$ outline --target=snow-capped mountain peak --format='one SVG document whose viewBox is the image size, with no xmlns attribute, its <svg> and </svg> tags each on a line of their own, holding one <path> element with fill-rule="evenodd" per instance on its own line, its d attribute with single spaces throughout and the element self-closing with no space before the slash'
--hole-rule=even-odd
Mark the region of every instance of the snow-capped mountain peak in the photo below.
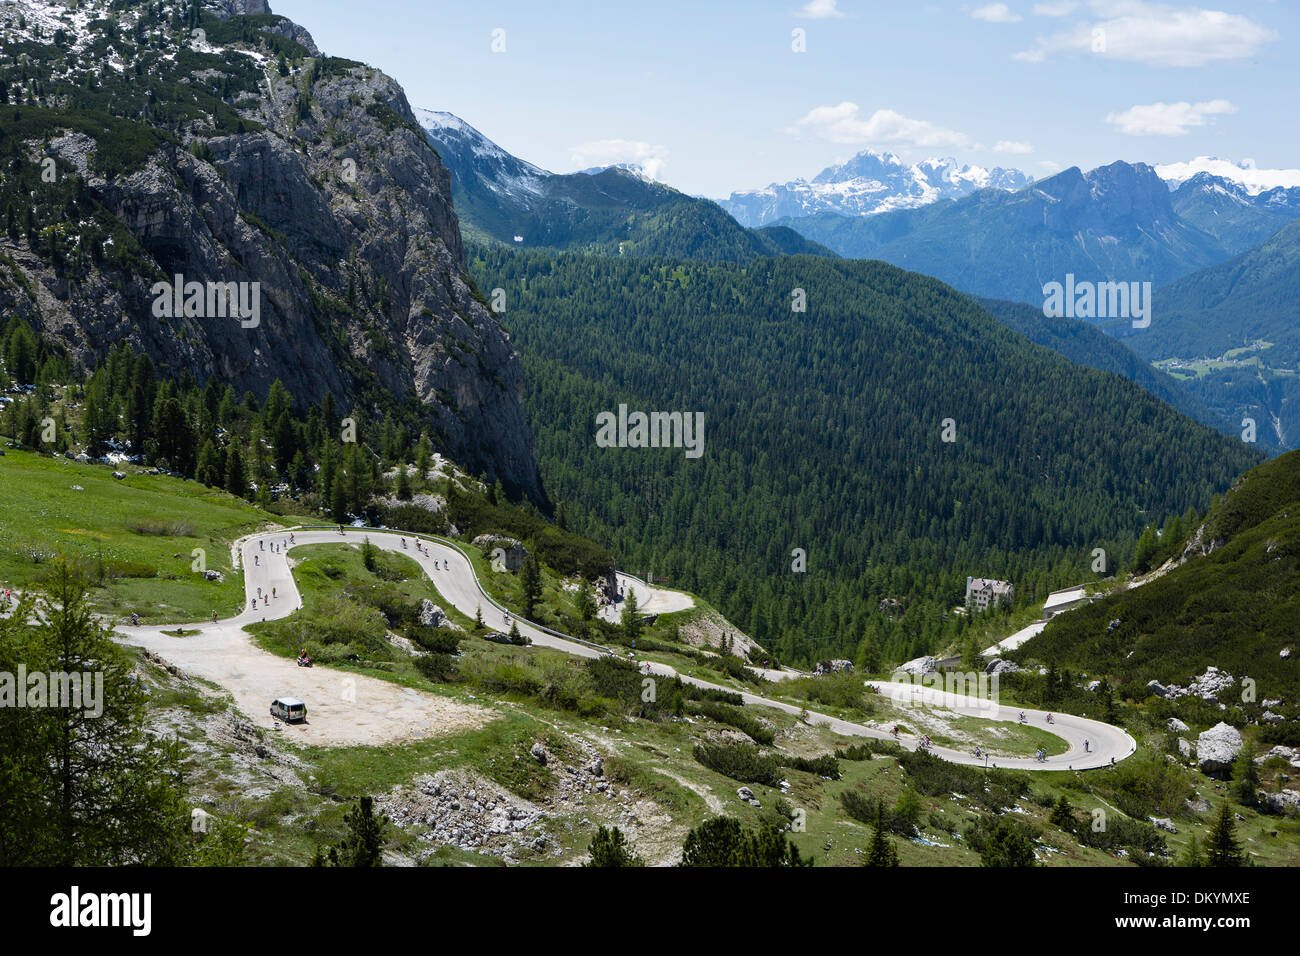
<svg viewBox="0 0 1300 956">
<path fill-rule="evenodd" d="M 1288 189 L 1300 187 L 1300 169 L 1259 169 L 1253 161 L 1247 160 L 1237 163 L 1216 157 L 1201 156 L 1189 161 L 1155 166 L 1157 174 L 1169 184 L 1171 190 L 1176 189 L 1200 174 L 1204 173 L 1221 180 L 1236 184 L 1243 188 L 1248 195 L 1253 196 L 1279 188 Z"/>
<path fill-rule="evenodd" d="M 719 203 L 743 224 L 754 228 L 784 217 L 801 217 L 828 211 L 854 216 L 869 215 L 930 204 L 942 199 L 958 199 L 984 187 L 1012 191 L 1032 184 L 1033 178 L 1018 170 L 965 165 L 952 158 L 931 158 L 911 165 L 893 153 L 865 150 L 844 162 L 827 167 L 810 180 L 800 179 L 781 184 L 774 183 L 763 189 L 735 193 Z"/>
</svg>

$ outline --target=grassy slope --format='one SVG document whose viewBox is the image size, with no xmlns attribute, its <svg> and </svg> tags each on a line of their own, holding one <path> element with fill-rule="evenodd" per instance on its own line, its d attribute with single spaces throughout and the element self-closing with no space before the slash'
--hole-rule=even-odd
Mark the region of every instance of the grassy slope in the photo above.
<svg viewBox="0 0 1300 956">
<path fill-rule="evenodd" d="M 128 614 L 134 610 L 148 623 L 185 622 L 206 619 L 215 609 L 222 617 L 236 612 L 242 599 L 242 582 L 230 570 L 230 543 L 275 517 L 242 501 L 194 482 L 160 475 L 129 474 L 124 480 L 113 479 L 111 469 L 8 449 L 0 461 L 0 528 L 0 580 L 8 587 L 22 590 L 40 578 L 46 562 L 59 554 L 84 564 L 94 576 L 103 565 L 105 586 L 91 592 L 98 609 L 111 614 Z M 203 549 L 207 569 L 223 572 L 224 582 L 209 582 L 192 569 L 195 549 Z"/>
</svg>

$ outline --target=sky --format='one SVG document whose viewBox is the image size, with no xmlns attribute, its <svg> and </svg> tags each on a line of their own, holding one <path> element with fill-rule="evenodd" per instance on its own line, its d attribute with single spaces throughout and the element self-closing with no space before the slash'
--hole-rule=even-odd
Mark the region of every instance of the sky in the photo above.
<svg viewBox="0 0 1300 956">
<path fill-rule="evenodd" d="M 269 0 L 272 9 L 307 28 L 325 53 L 366 62 L 400 81 L 412 106 L 453 112 L 514 155 L 558 173 L 615 162 L 640 162 L 653 176 L 689 194 L 715 197 L 813 175 L 865 149 L 894 152 L 910 162 L 941 155 L 978 165 L 1016 167 L 1038 178 L 1075 165 L 1086 170 L 1118 160 L 1176 165 L 1207 156 L 1256 167 L 1261 185 L 1292 179 L 1267 172 L 1300 168 L 1297 74 L 1300 3 L 1295 0 L 1211 0 L 1185 3 L 1138 0 L 1009 0 L 1005 3 L 886 0 L 662 0 L 651 3 L 534 0 Z"/>
</svg>

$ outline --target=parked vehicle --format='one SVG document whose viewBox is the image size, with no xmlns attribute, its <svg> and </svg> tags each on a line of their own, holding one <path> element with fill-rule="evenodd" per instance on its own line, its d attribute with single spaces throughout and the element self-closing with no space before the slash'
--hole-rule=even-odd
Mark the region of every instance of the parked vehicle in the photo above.
<svg viewBox="0 0 1300 956">
<path fill-rule="evenodd" d="M 306 720 L 307 712 L 305 703 L 295 698 L 276 698 L 271 705 L 270 712 L 273 717 L 289 723 L 302 722 Z"/>
</svg>

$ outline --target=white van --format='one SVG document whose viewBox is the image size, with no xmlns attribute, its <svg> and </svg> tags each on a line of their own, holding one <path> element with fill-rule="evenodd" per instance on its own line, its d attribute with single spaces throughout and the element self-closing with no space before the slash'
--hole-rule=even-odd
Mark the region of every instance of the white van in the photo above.
<svg viewBox="0 0 1300 956">
<path fill-rule="evenodd" d="M 273 717 L 289 723 L 302 722 L 306 720 L 307 710 L 303 702 L 294 698 L 277 698 L 271 703 L 270 712 Z"/>
</svg>

